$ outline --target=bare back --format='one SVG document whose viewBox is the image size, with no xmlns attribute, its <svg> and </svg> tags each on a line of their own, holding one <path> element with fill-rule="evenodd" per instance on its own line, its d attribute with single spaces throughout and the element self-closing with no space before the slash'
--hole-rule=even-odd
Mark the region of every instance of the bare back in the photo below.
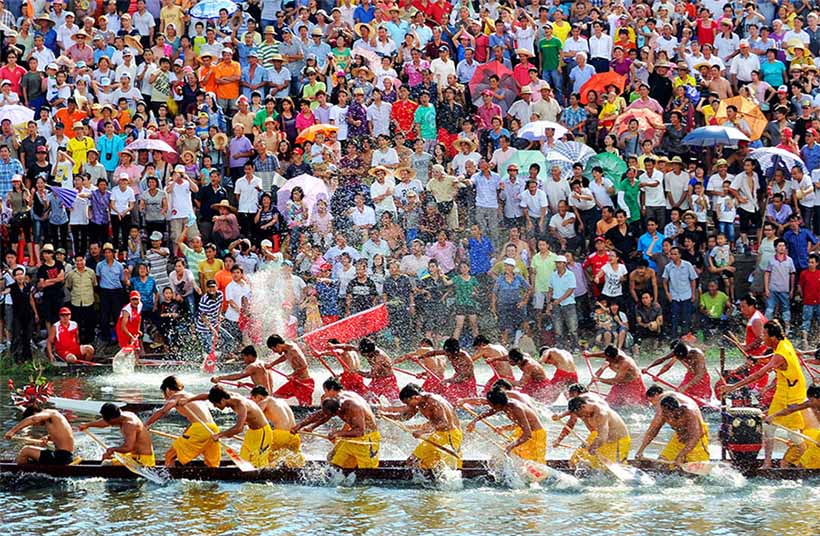
<svg viewBox="0 0 820 536">
<path fill-rule="evenodd" d="M 552 348 L 543 353 L 542 363 L 555 366 L 557 370 L 559 370 L 571 373 L 577 373 L 577 371 L 572 354 L 568 351 L 556 348 Z"/>
<path fill-rule="evenodd" d="M 445 399 L 439 395 L 431 393 L 424 395 L 424 401 L 418 406 L 418 410 L 430 423 L 434 427 L 436 431 L 446 431 L 454 429 L 460 429 L 460 422 L 452 405 Z"/>
<path fill-rule="evenodd" d="M 214 422 L 213 418 L 208 405 L 205 401 L 193 401 L 183 405 L 176 405 L 177 412 L 184 417 L 191 423 L 195 423 L 200 421 L 209 424 Z M 190 394 L 184 391 L 179 391 L 169 399 L 176 401 L 190 397 Z"/>
<path fill-rule="evenodd" d="M 581 417 L 587 427 L 591 431 L 597 431 L 606 430 L 606 436 L 602 441 L 607 442 L 616 441 L 629 435 L 627 427 L 625 423 L 618 413 L 614 410 L 603 400 L 598 397 L 593 398 L 587 398 L 587 403 L 592 409 L 592 415 L 585 417 Z"/>
<path fill-rule="evenodd" d="M 138 416 L 131 412 L 124 411 L 122 414 L 122 421 L 120 424 L 120 430 L 127 443 L 131 437 L 135 438 L 132 453 L 139 455 L 149 455 L 153 454 L 153 448 L 150 434 L 144 424 Z"/>
<path fill-rule="evenodd" d="M 347 397 L 344 399 L 340 400 L 341 405 L 337 415 L 342 421 L 352 429 L 355 429 L 359 425 L 362 429 L 363 435 L 377 430 L 376 419 L 369 406 L 361 397 Z"/>
<path fill-rule="evenodd" d="M 268 396 L 257 403 L 267 420 L 272 424 L 275 429 L 289 430 L 294 427 L 296 423 L 292 410 L 285 400 Z"/>
<path fill-rule="evenodd" d="M 536 431 L 544 428 L 534 408 L 519 401 L 508 398 L 507 406 L 505 407 L 504 411 L 508 418 L 523 430 L 527 425 L 531 431 Z"/>
<path fill-rule="evenodd" d="M 39 414 L 45 417 L 43 423 L 46 427 L 46 431 L 49 437 L 54 444 L 56 449 L 73 452 L 74 448 L 74 438 L 70 424 L 63 414 L 56 410 L 52 409 L 39 411 Z"/>
</svg>

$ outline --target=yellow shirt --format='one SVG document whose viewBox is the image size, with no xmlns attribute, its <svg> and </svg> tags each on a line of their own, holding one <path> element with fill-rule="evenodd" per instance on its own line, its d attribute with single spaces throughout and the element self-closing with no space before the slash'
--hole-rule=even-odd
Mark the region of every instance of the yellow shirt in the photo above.
<svg viewBox="0 0 820 536">
<path fill-rule="evenodd" d="M 89 137 L 85 137 L 81 140 L 74 138 L 68 140 L 67 147 L 68 152 L 74 161 L 73 173 L 79 173 L 82 167 L 87 161 L 87 154 L 90 149 L 95 148 L 94 141 Z"/>
<path fill-rule="evenodd" d="M 223 269 L 223 261 L 219 259 L 214 259 L 213 263 L 209 263 L 207 259 L 198 263 L 198 272 L 205 282 L 215 278 L 216 273 Z"/>
<path fill-rule="evenodd" d="M 774 414 L 791 404 L 800 404 L 806 399 L 806 380 L 796 353 L 792 345 L 788 340 L 784 339 L 777 346 L 775 353 L 784 357 L 788 367 L 784 370 L 775 369 L 776 379 L 776 390 L 769 409 L 769 414 Z M 775 418 L 773 422 L 794 430 L 799 430 L 805 427 L 801 411 L 786 416 Z"/>
<path fill-rule="evenodd" d="M 683 85 L 691 86 L 695 88 L 696 82 L 695 78 L 690 75 L 686 75 L 685 77 L 678 76 L 673 79 L 673 88 Z"/>
<path fill-rule="evenodd" d="M 160 9 L 160 18 L 163 23 L 163 28 L 166 29 L 169 24 L 173 24 L 178 35 L 182 35 L 185 28 L 183 18 L 185 14 L 182 8 L 173 4 L 170 6 L 165 6 Z"/>
<path fill-rule="evenodd" d="M 552 22 L 553 33 L 561 42 L 563 46 L 571 30 L 571 25 L 566 21 L 559 22 Z"/>
</svg>

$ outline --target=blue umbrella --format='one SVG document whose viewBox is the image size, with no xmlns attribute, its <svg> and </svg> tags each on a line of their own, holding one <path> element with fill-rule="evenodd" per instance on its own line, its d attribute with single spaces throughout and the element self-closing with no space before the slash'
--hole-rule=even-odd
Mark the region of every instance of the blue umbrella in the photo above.
<svg viewBox="0 0 820 536">
<path fill-rule="evenodd" d="M 78 195 L 77 191 L 73 189 L 68 188 L 64 188 L 56 186 L 49 186 L 49 187 L 63 204 L 69 209 L 73 208 L 74 203 Z"/>
<path fill-rule="evenodd" d="M 225 9 L 229 16 L 233 14 L 239 9 L 236 3 L 231 0 L 202 0 L 189 9 L 189 14 L 193 17 L 201 19 L 215 19 L 219 17 L 220 10 Z"/>
<path fill-rule="evenodd" d="M 691 146 L 712 147 L 717 144 L 726 145 L 732 145 L 736 146 L 738 141 L 749 141 L 748 137 L 738 129 L 733 127 L 717 126 L 705 126 L 693 130 L 686 135 L 682 140 L 682 144 Z"/>
</svg>

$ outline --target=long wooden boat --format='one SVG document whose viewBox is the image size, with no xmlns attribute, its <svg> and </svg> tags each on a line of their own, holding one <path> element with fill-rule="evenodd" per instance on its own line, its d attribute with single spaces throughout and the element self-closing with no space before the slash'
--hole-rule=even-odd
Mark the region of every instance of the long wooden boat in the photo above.
<svg viewBox="0 0 820 536">
<path fill-rule="evenodd" d="M 251 472 L 242 472 L 225 460 L 220 468 L 210 468 L 197 461 L 187 465 L 158 469 L 167 472 L 168 478 L 206 481 L 235 481 L 316 484 L 331 481 L 330 474 L 355 474 L 356 482 L 397 482 L 413 483 L 420 476 L 432 479 L 434 475 L 429 472 L 420 472 L 405 465 L 404 460 L 383 460 L 378 468 L 368 469 L 340 470 L 323 461 L 311 461 L 303 469 L 262 469 Z M 133 480 L 139 477 L 124 467 L 88 460 L 75 465 L 57 466 L 31 464 L 19 465 L 11 461 L 0 461 L 0 474 L 21 475 L 43 475 L 56 478 L 93 478 Z M 756 467 L 737 468 L 747 477 L 777 480 L 796 480 L 820 478 L 820 470 L 785 468 L 763 469 Z M 496 474 L 489 466 L 487 460 L 463 460 L 462 479 L 491 483 L 497 480 Z M 642 459 L 631 464 L 653 474 L 670 473 L 668 466 L 656 464 Z M 546 464 L 557 470 L 582 476 L 584 472 L 578 472 L 570 467 L 567 460 L 550 460 Z"/>
</svg>

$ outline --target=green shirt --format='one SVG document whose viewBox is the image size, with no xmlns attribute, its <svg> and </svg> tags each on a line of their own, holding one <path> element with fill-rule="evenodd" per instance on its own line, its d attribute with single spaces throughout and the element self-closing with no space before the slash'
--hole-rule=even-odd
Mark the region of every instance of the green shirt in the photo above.
<svg viewBox="0 0 820 536">
<path fill-rule="evenodd" d="M 199 284 L 199 263 L 206 259 L 204 246 L 199 253 L 194 250 L 184 243 L 180 243 L 180 248 L 186 259 L 189 269 L 192 273 L 197 284 Z"/>
<path fill-rule="evenodd" d="M 472 306 L 476 306 L 475 296 L 474 292 L 478 289 L 479 285 L 478 280 L 474 277 L 470 277 L 470 279 L 466 281 L 460 276 L 455 276 L 453 280 L 455 299 L 456 305 Z"/>
<path fill-rule="evenodd" d="M 531 260 L 531 269 L 535 270 L 534 283 L 534 288 L 535 292 L 547 292 L 550 285 L 551 276 L 555 268 L 555 260 L 557 256 L 554 252 L 550 251 L 545 260 L 539 252 L 534 255 Z"/>
<path fill-rule="evenodd" d="M 312 100 L 310 106 L 311 110 L 315 110 L 319 105 L 318 101 L 314 99 L 315 95 L 320 91 L 326 91 L 326 86 L 324 82 L 317 82 L 314 84 L 304 84 L 302 92 L 302 99 Z"/>
<path fill-rule="evenodd" d="M 538 45 L 541 57 L 541 64 L 542 70 L 549 70 L 547 71 L 557 70 L 559 66 L 560 54 L 562 50 L 562 44 L 561 40 L 554 36 L 548 40 L 546 39 L 541 39 Z"/>
<path fill-rule="evenodd" d="M 628 179 L 623 179 L 616 188 L 616 191 L 620 192 L 624 192 L 624 198 L 630 212 L 630 216 L 627 221 L 630 223 L 641 220 L 640 201 L 640 182 L 637 180 L 631 185 Z"/>
<path fill-rule="evenodd" d="M 428 106 L 419 105 L 414 114 L 414 124 L 418 124 L 420 128 L 421 137 L 426 140 L 436 139 L 437 135 L 436 116 L 435 107 L 431 104 L 426 105 Z"/>
<path fill-rule="evenodd" d="M 264 124 L 269 115 L 267 112 L 266 108 L 263 108 L 257 112 L 255 116 L 253 121 L 253 125 L 259 128 L 263 132 L 265 131 Z M 278 113 L 275 109 L 270 116 L 274 119 L 278 118 Z"/>
<path fill-rule="evenodd" d="M 707 292 L 701 294 L 700 301 L 700 306 L 704 309 L 709 317 L 713 319 L 720 319 L 724 313 L 726 305 L 729 300 L 728 295 L 721 291 L 718 291 L 714 297 Z"/>
</svg>

